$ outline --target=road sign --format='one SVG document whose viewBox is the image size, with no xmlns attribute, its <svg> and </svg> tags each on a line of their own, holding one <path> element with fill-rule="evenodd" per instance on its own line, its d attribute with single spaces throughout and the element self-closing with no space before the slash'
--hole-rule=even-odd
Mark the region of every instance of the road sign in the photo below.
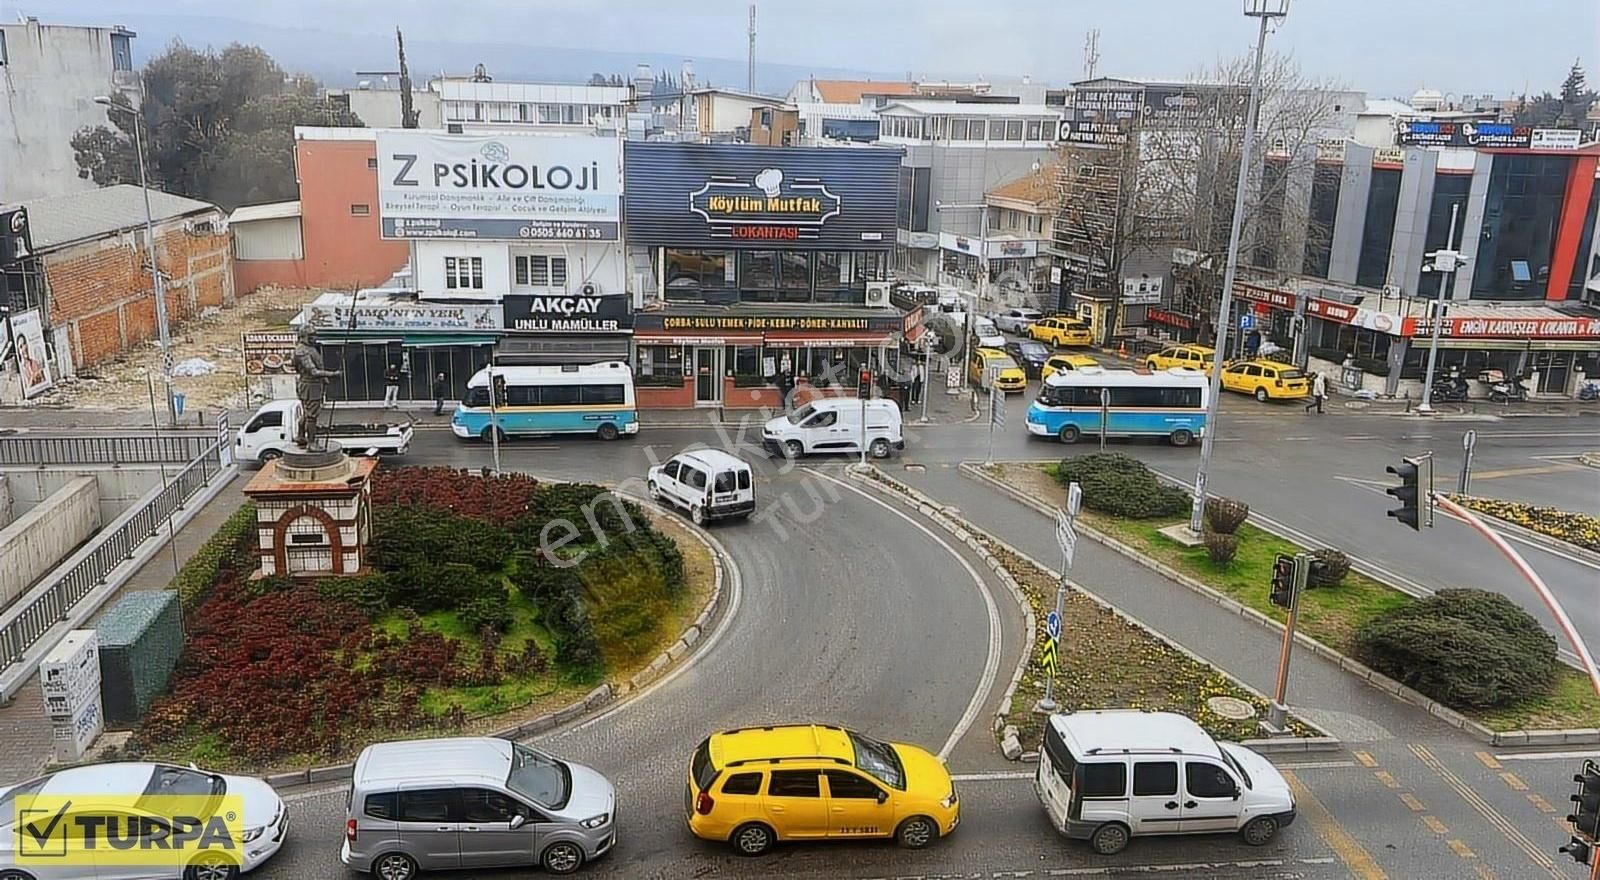
<svg viewBox="0 0 1600 880">
<path fill-rule="evenodd" d="M 1047 615 L 1046 622 L 1046 630 L 1049 637 L 1052 641 L 1060 639 L 1061 629 L 1061 617 L 1057 612 L 1052 611 Z"/>
<path fill-rule="evenodd" d="M 1058 510 L 1056 514 L 1056 539 L 1065 559 L 1066 566 L 1070 567 L 1073 562 L 1077 537 L 1072 516 L 1064 510 Z"/>
<path fill-rule="evenodd" d="M 1070 517 L 1075 517 L 1080 513 L 1081 507 L 1082 490 L 1080 484 L 1076 482 L 1069 483 L 1066 507 L 1066 511 Z"/>
<path fill-rule="evenodd" d="M 990 404 L 991 422 L 995 427 L 1004 428 L 1005 424 L 1005 401 L 1004 394 L 995 385 L 991 385 L 990 392 Z"/>
<path fill-rule="evenodd" d="M 1240 330 L 1250 330 L 1254 328 L 1255 324 L 1255 316 L 1250 313 L 1245 313 L 1240 315 L 1239 324 Z"/>
<path fill-rule="evenodd" d="M 233 448 L 230 436 L 229 417 L 226 412 L 221 412 L 216 419 L 216 437 L 218 444 L 218 456 L 219 466 L 225 468 L 233 465 Z"/>
<path fill-rule="evenodd" d="M 1057 639 L 1045 639 L 1042 652 L 1041 661 L 1048 675 L 1052 677 L 1056 674 L 1058 667 Z"/>
</svg>

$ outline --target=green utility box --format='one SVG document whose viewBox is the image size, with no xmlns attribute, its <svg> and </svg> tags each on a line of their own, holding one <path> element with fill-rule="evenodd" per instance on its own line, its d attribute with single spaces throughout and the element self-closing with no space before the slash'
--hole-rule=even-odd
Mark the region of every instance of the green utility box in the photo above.
<svg viewBox="0 0 1600 880">
<path fill-rule="evenodd" d="M 169 678 L 179 658 L 184 641 L 180 602 L 176 591 L 136 591 L 125 594 L 102 618 L 96 627 L 99 635 L 103 710 L 107 723 L 113 725 L 132 725 L 142 718 L 155 698 L 166 690 Z"/>
</svg>

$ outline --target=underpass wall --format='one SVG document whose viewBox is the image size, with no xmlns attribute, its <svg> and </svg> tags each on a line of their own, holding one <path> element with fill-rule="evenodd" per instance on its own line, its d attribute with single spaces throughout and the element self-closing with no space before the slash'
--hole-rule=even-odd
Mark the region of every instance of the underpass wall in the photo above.
<svg viewBox="0 0 1600 880">
<path fill-rule="evenodd" d="M 99 523 L 112 522 L 132 505 L 162 483 L 162 472 L 158 466 L 99 466 L 79 465 L 45 469 L 13 469 L 0 471 L 0 480 L 8 485 L 13 507 L 12 516 L 21 516 L 73 480 L 84 477 L 92 478 L 98 486 Z M 176 472 L 181 465 L 169 466 L 169 472 Z M 0 525 L 5 519 L 0 515 Z"/>
<path fill-rule="evenodd" d="M 7 561 L 0 568 L 0 605 L 8 605 L 92 535 L 103 524 L 98 484 L 93 477 L 79 476 L 69 480 L 0 531 L 0 559 Z"/>
<path fill-rule="evenodd" d="M 0 529 L 10 524 L 13 518 L 13 506 L 11 492 L 6 474 L 0 473 Z"/>
</svg>

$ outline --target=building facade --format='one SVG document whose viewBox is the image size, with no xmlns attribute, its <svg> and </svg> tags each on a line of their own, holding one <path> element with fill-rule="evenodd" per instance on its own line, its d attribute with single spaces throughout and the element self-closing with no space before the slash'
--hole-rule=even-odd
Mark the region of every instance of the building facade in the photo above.
<svg viewBox="0 0 1600 880">
<path fill-rule="evenodd" d="M 12 203 L 97 188 L 96 182 L 79 176 L 71 145 L 72 137 L 84 127 L 109 126 L 106 109 L 92 99 L 139 86 L 132 60 L 133 32 L 120 26 L 90 27 L 42 24 L 31 16 L 19 22 L 0 23 L 0 132 L 9 133 L 0 139 L 0 203 Z"/>
</svg>

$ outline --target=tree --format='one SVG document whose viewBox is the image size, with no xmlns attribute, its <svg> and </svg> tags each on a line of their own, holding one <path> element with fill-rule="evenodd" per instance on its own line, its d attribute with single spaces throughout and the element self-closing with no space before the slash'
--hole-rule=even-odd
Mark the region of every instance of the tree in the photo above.
<svg viewBox="0 0 1600 880">
<path fill-rule="evenodd" d="M 1575 59 L 1561 88 L 1560 99 L 1561 109 L 1557 119 L 1558 126 L 1579 127 L 1584 124 L 1588 111 L 1597 99 L 1597 92 L 1587 88 L 1585 73 L 1581 65 L 1581 59 Z"/>
<path fill-rule="evenodd" d="M 232 44 L 220 52 L 196 50 L 175 40 L 164 53 L 149 60 L 141 73 L 145 92 L 138 111 L 143 125 L 148 176 L 151 187 L 233 208 L 254 193 L 292 199 L 295 189 L 292 165 L 292 126 L 297 125 L 359 126 L 363 123 L 347 110 L 334 108 L 318 97 L 319 85 L 310 77 L 289 75 L 259 47 Z M 93 126 L 78 131 L 71 143 L 80 175 L 103 185 L 138 182 L 132 110 L 108 109 L 109 126 Z"/>
<path fill-rule="evenodd" d="M 401 128 L 414 129 L 418 127 L 420 113 L 414 109 L 412 83 L 405 54 L 402 30 L 396 28 L 401 114 Z"/>
</svg>

